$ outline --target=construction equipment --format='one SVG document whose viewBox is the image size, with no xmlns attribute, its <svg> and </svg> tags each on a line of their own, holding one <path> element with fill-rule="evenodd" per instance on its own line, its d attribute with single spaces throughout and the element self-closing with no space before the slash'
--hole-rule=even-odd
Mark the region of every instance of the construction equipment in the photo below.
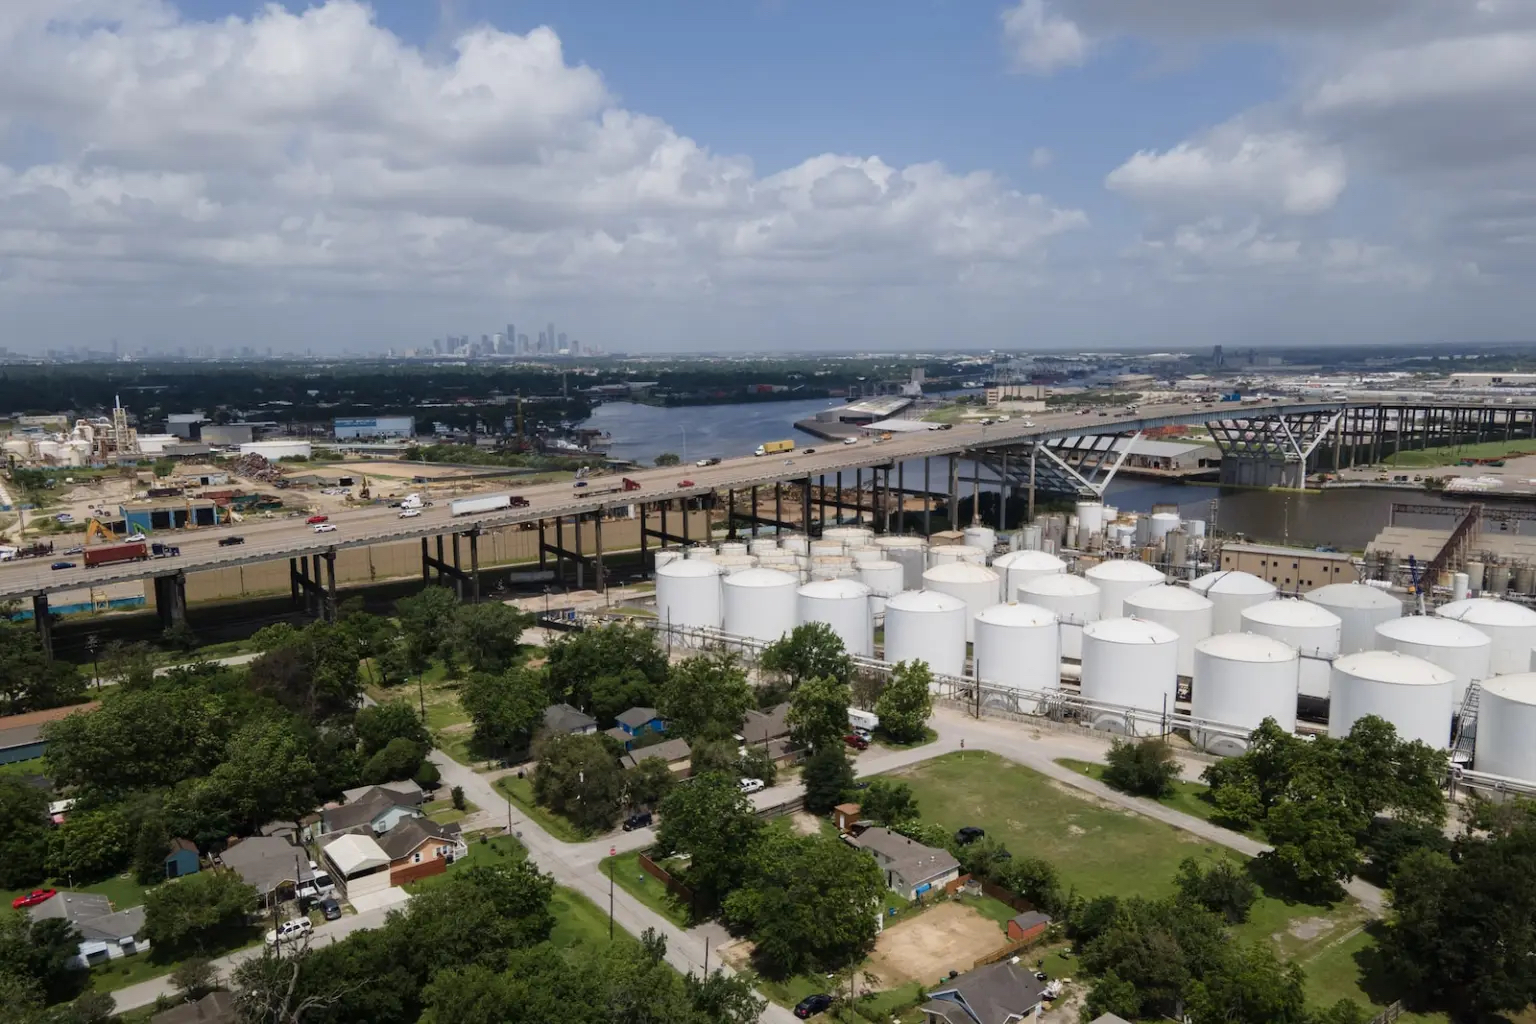
<svg viewBox="0 0 1536 1024">
<path fill-rule="evenodd" d="M 359 495 L 360 499 L 364 501 L 370 500 L 371 495 L 367 477 L 360 474 L 361 484 Z"/>
<path fill-rule="evenodd" d="M 85 541 L 87 545 L 99 539 L 102 543 L 116 543 L 118 539 L 112 531 L 98 519 L 93 517 L 88 520 Z"/>
</svg>

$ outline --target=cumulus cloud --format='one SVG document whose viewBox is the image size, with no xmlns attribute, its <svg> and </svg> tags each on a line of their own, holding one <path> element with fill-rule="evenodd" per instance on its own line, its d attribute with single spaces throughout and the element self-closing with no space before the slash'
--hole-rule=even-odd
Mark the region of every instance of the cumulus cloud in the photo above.
<svg viewBox="0 0 1536 1024">
<path fill-rule="evenodd" d="M 1015 70 L 1048 75 L 1065 68 L 1084 64 L 1089 48 L 1089 39 L 1075 23 L 1052 12 L 1043 0 L 1020 0 L 1018 5 L 1002 13 L 1003 35 Z"/>
<path fill-rule="evenodd" d="M 1343 155 L 1334 148 L 1318 146 L 1299 134 L 1287 132 L 1267 134 L 1248 131 L 1231 125 L 1198 142 L 1185 142 L 1163 152 L 1140 151 L 1106 177 L 1106 187 L 1140 200 L 1197 209 L 1233 205 L 1253 206 L 1291 214 L 1308 215 L 1330 210 L 1346 187 L 1347 173 Z"/>
<path fill-rule="evenodd" d="M 520 36 L 483 26 L 464 32 L 441 59 L 390 34 L 357 0 L 332 0 L 295 13 L 273 4 L 247 19 L 192 21 L 158 0 L 13 0 L 0 6 L 0 295 L 34 297 L 88 286 L 158 287 L 186 302 L 198 296 L 433 295 L 505 301 L 575 293 L 587 302 L 635 298 L 748 304 L 802 285 L 969 287 L 982 266 L 1004 291 L 1037 266 L 1049 238 L 1084 226 L 1086 217 L 982 173 L 959 174 L 932 163 L 894 167 L 873 156 L 826 154 L 766 176 L 744 158 L 714 152 L 658 118 L 620 106 L 598 70 L 568 62 L 557 33 L 544 27 Z"/>
</svg>

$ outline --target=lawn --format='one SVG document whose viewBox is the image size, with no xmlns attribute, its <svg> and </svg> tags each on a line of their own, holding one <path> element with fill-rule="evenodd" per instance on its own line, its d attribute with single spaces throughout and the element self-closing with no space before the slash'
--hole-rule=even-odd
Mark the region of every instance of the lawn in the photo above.
<svg viewBox="0 0 1536 1024">
<path fill-rule="evenodd" d="M 540 806 L 534 801 L 531 780 L 527 778 L 520 778 L 514 773 L 502 777 L 495 782 L 496 788 L 506 796 L 529 820 L 560 841 L 571 843 L 582 842 L 590 838 L 590 834 L 580 829 L 567 819 Z"/>
<path fill-rule="evenodd" d="M 938 738 L 935 730 L 925 727 L 923 736 L 916 740 L 908 742 L 899 742 L 893 739 L 881 728 L 877 728 L 874 733 L 874 744 L 893 750 L 906 750 L 926 745 L 933 742 Z"/>
<path fill-rule="evenodd" d="M 93 883 L 74 886 L 74 891 L 105 895 L 111 900 L 114 911 L 143 905 L 144 895 L 150 887 L 138 885 L 131 874 L 123 874 Z M 0 893 L 0 897 L 7 905 L 16 897 L 37 888 L 56 888 L 62 891 L 68 887 L 67 880 L 55 879 L 41 885 Z"/>
<path fill-rule="evenodd" d="M 642 904 L 665 917 L 682 929 L 691 925 L 689 910 L 670 894 L 663 883 L 645 872 L 639 865 L 640 851 L 632 851 L 613 857 L 604 858 L 600 865 L 604 874 L 612 872 L 615 884 L 639 900 Z"/>
<path fill-rule="evenodd" d="M 1156 802 L 1172 809 L 1206 821 L 1215 820 L 1218 810 L 1209 798 L 1209 787 L 1203 783 L 1175 780 L 1173 795 L 1158 798 Z M 1056 763 L 1098 781 L 1103 781 L 1106 765 L 1067 758 L 1059 758 Z"/>
<path fill-rule="evenodd" d="M 549 941 L 558 947 L 565 949 L 587 946 L 605 946 L 609 941 L 609 921 L 607 911 L 576 891 L 563 887 L 556 887 L 550 907 L 557 920 Z M 616 924 L 613 929 L 614 942 L 631 942 L 638 940 Z"/>
<path fill-rule="evenodd" d="M 453 863 L 444 873 L 425 877 L 406 884 L 402 887 L 413 894 L 439 885 L 452 874 L 464 866 L 519 862 L 526 858 L 526 849 L 512 836 L 483 834 L 486 838 L 482 841 L 481 836 L 467 837 L 468 854 Z"/>
<path fill-rule="evenodd" d="M 113 960 L 101 965 L 90 968 L 90 987 L 97 992 L 110 992 L 167 974 L 192 954 L 166 953 L 153 946 L 149 951 Z M 223 932 L 202 954 L 211 959 L 224 956 L 262 941 L 266 925 L 247 926 Z"/>
<path fill-rule="evenodd" d="M 465 800 L 463 810 L 455 809 L 451 799 L 444 799 L 431 802 L 423 806 L 423 811 L 429 819 L 440 824 L 451 824 L 462 820 L 470 814 L 477 812 L 480 808 L 471 801 Z"/>
<path fill-rule="evenodd" d="M 1511 457 L 1523 453 L 1536 453 L 1536 442 L 1528 438 L 1433 448 L 1422 450 L 1407 450 L 1387 456 L 1383 461 L 1384 465 L 1400 468 L 1426 468 L 1455 465 L 1459 459 L 1494 458 Z"/>
</svg>

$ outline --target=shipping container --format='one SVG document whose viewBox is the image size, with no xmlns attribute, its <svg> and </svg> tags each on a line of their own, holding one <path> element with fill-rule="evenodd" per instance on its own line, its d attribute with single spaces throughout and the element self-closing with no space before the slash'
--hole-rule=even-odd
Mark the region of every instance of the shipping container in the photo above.
<svg viewBox="0 0 1536 1024">
<path fill-rule="evenodd" d="M 85 548 L 83 555 L 85 566 L 96 566 L 131 561 L 145 560 L 150 556 L 147 544 L 143 542 L 128 543 Z"/>
<path fill-rule="evenodd" d="M 454 500 L 450 504 L 451 515 L 457 516 L 498 511 L 512 507 L 512 500 L 510 495 L 498 495 Z"/>
<path fill-rule="evenodd" d="M 766 442 L 758 447 L 753 454 L 757 456 L 780 454 L 794 451 L 795 443 L 792 439 Z"/>
</svg>

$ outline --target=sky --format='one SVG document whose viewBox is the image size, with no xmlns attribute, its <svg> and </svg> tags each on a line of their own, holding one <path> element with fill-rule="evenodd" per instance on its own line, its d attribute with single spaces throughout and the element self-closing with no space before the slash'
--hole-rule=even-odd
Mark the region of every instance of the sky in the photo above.
<svg viewBox="0 0 1536 1024">
<path fill-rule="evenodd" d="M 1536 301 L 1536 4 L 1528 0 L 889 0 L 561 0 L 180 0 L 3 0 L 0 4 L 0 345 L 19 352 L 118 344 L 372 351 L 547 324 L 610 351 L 782 351 L 1184 347 L 1528 341 Z"/>
</svg>

